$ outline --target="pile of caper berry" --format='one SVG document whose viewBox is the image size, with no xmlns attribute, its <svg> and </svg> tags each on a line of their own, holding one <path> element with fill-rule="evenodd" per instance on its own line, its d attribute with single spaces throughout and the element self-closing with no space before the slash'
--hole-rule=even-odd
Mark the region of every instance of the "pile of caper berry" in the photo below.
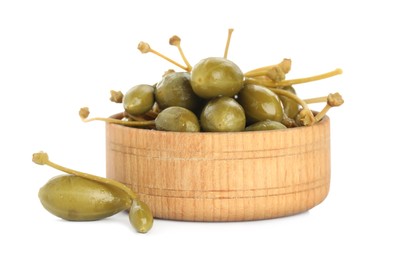
<svg viewBox="0 0 394 260">
<path fill-rule="evenodd" d="M 186 66 L 180 64 L 154 50 L 146 42 L 139 42 L 138 49 L 143 53 L 151 52 L 169 61 L 185 71 L 179 72 L 170 69 L 163 75 L 161 80 L 154 85 L 144 84 L 133 86 L 124 94 L 119 91 L 111 91 L 111 101 L 123 104 L 124 111 L 122 120 L 99 118 L 87 119 L 89 112 L 87 108 L 81 109 L 80 116 L 84 121 L 101 120 L 136 127 L 152 128 L 157 130 L 183 132 L 228 132 L 270 130 L 301 126 L 309 126 L 321 120 L 330 107 L 342 105 L 343 99 L 339 93 L 331 94 L 327 96 L 305 100 L 298 97 L 293 85 L 322 79 L 343 73 L 341 69 L 310 77 L 288 80 L 284 79 L 291 67 L 291 59 L 284 59 L 280 63 L 255 69 L 245 73 L 233 62 L 226 58 L 233 29 L 229 30 L 224 57 L 210 57 L 202 60 L 192 67 L 186 58 L 180 45 L 181 40 L 177 35 L 170 38 L 170 44 L 177 47 Z M 308 104 L 318 102 L 326 102 L 324 109 L 318 113 L 314 113 L 309 109 Z"/>
</svg>

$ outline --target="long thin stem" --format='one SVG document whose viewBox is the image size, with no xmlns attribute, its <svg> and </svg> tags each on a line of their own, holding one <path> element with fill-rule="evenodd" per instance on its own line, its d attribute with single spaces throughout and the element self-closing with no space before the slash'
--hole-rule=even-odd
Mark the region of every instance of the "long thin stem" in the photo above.
<svg viewBox="0 0 394 260">
<path fill-rule="evenodd" d="M 305 109 L 307 109 L 309 110 L 308 104 L 303 100 L 293 93 L 289 91 L 277 88 L 268 88 L 276 94 L 278 95 L 285 96 L 295 101 Z"/>
<path fill-rule="evenodd" d="M 181 43 L 181 39 L 177 36 L 175 35 L 171 37 L 169 41 L 170 45 L 172 45 L 176 46 L 181 56 L 187 67 L 187 69 L 186 69 L 189 73 L 192 69 L 192 67 L 185 56 L 180 44 Z"/>
<path fill-rule="evenodd" d="M 344 101 L 341 95 L 337 92 L 338 93 L 329 94 L 326 99 L 327 103 L 325 107 L 315 116 L 316 121 L 320 121 L 326 114 L 330 108 L 340 106 L 344 103 Z"/>
<path fill-rule="evenodd" d="M 192 70 L 192 66 L 191 65 L 188 61 L 180 45 L 177 46 L 177 47 L 179 51 L 182 58 L 186 65 L 187 66 L 186 71 L 190 72 Z"/>
<path fill-rule="evenodd" d="M 246 81 L 255 84 L 263 85 L 263 86 L 275 88 L 276 87 L 283 87 L 291 85 L 305 83 L 319 80 L 331 77 L 337 75 L 342 74 L 342 70 L 338 68 L 338 69 L 325 73 L 309 77 L 295 79 L 279 81 L 280 82 L 275 82 L 271 80 L 262 79 L 256 78 L 247 78 Z"/>
<path fill-rule="evenodd" d="M 185 71 L 189 71 L 187 67 L 184 66 L 162 54 L 152 49 L 150 49 L 150 53 L 151 52 L 164 59 L 185 70 Z"/>
<path fill-rule="evenodd" d="M 141 41 L 138 45 L 138 47 L 137 47 L 142 53 L 146 53 L 150 52 L 157 55 L 158 56 L 183 69 L 187 71 L 188 71 L 188 68 L 178 63 L 164 55 L 158 52 L 151 48 L 149 44 L 145 42 Z"/>
<path fill-rule="evenodd" d="M 327 102 L 327 96 L 323 96 L 325 97 L 319 97 L 307 99 L 304 99 L 304 102 L 308 104 L 319 103 L 323 102 Z"/>
<path fill-rule="evenodd" d="M 146 127 L 155 126 L 155 122 L 154 120 L 146 121 L 125 121 L 117 119 L 112 118 L 94 117 L 96 118 L 83 119 L 82 117 L 82 122 L 103 121 L 108 123 L 112 123 L 120 125 L 135 127 Z"/>
<path fill-rule="evenodd" d="M 341 74 L 342 74 L 342 70 L 338 68 L 332 71 L 325 73 L 309 77 L 295 79 L 289 80 L 285 80 L 278 83 L 277 86 L 286 86 L 296 84 L 298 84 L 310 82 L 320 80 L 334 76 Z"/>
<path fill-rule="evenodd" d="M 224 53 L 224 58 L 227 59 L 229 47 L 231 39 L 232 34 L 234 30 L 234 28 L 233 30 L 232 28 L 228 30 L 228 35 L 226 43 L 226 45 Z"/>
<path fill-rule="evenodd" d="M 315 116 L 315 120 L 318 121 L 320 121 L 326 114 L 331 107 L 329 104 L 325 104 L 327 105 Z"/>
<path fill-rule="evenodd" d="M 127 121 L 121 120 L 124 116 L 124 112 L 116 114 L 115 116 L 109 118 L 97 117 L 92 118 L 88 118 L 90 112 L 88 107 L 82 107 L 79 111 L 79 115 L 81 119 L 83 122 L 102 121 L 109 123 L 112 123 L 126 126 L 137 127 L 150 127 L 155 126 L 155 122 L 154 120 L 146 121 Z"/>
<path fill-rule="evenodd" d="M 51 167 L 66 173 L 81 177 L 87 179 L 95 181 L 116 187 L 122 190 L 128 194 L 130 198 L 134 200 L 135 199 L 137 198 L 137 194 L 135 193 L 129 188 L 125 185 L 121 183 L 114 180 L 97 176 L 91 174 L 85 173 L 68 168 L 64 167 L 53 162 L 49 160 L 47 153 L 41 152 L 33 154 L 33 162 L 40 165 L 47 165 Z"/>
</svg>

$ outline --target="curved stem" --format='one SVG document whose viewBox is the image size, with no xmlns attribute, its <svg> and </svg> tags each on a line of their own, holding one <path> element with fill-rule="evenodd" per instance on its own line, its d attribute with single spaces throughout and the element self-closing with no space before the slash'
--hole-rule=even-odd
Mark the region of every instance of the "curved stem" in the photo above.
<svg viewBox="0 0 394 260">
<path fill-rule="evenodd" d="M 229 47 L 231 39 L 232 34 L 234 30 L 235 29 L 229 29 L 228 31 L 228 35 L 226 45 L 224 54 L 224 58 L 227 59 Z"/>
<path fill-rule="evenodd" d="M 309 108 L 307 103 L 303 100 L 293 93 L 289 91 L 278 88 L 268 88 L 275 93 L 275 94 L 284 96 L 289 98 L 293 100 L 303 107 L 303 109 L 299 112 L 300 118 L 303 124 L 304 125 L 308 126 L 313 125 L 316 121 L 312 112 Z"/>
<path fill-rule="evenodd" d="M 83 119 L 82 117 L 82 122 L 103 121 L 108 123 L 112 123 L 120 125 L 136 127 L 144 127 L 155 126 L 155 122 L 154 120 L 146 121 L 125 121 L 113 118 L 109 118 L 95 117 L 96 118 Z"/>
<path fill-rule="evenodd" d="M 97 176 L 67 168 L 57 164 L 50 161 L 47 154 L 43 152 L 41 152 L 33 154 L 33 162 L 40 165 L 47 165 L 51 167 L 66 173 L 81 177 L 87 179 L 95 181 L 116 187 L 122 190 L 127 193 L 132 200 L 136 199 L 137 198 L 137 194 L 135 193 L 129 188 L 125 185 L 121 183 L 114 180 Z"/>
<path fill-rule="evenodd" d="M 296 95 L 289 91 L 277 88 L 268 88 L 276 94 L 279 95 L 287 97 L 295 101 L 305 109 L 310 110 L 307 103 Z"/>
</svg>

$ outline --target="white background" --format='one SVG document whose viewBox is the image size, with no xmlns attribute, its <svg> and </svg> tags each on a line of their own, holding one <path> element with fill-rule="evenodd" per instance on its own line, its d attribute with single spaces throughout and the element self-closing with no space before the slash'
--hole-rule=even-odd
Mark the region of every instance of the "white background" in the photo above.
<svg viewBox="0 0 394 260">
<path fill-rule="evenodd" d="M 393 17 L 390 1 L 248 1 L 81 1 L 24 1 L 0 1 L 0 136 L 1 212 L 0 216 L 1 259 L 47 259 L 137 259 L 143 257 L 151 259 L 222 259 L 232 257 L 240 259 L 364 259 L 393 259 L 393 206 L 394 190 L 392 117 L 393 61 Z M 126 91 L 135 84 L 157 82 L 164 71 L 174 66 L 150 54 L 143 55 L 135 48 L 142 39 L 154 48 L 180 61 L 176 48 L 168 45 L 168 38 L 175 34 L 182 38 L 182 46 L 192 65 L 209 56 L 222 56 L 228 28 L 235 28 L 228 58 L 237 63 L 243 71 L 279 62 L 284 57 L 293 59 L 293 67 L 287 78 L 293 78 L 321 73 L 340 67 L 345 72 L 341 76 L 296 87 L 300 96 L 307 98 L 339 91 L 345 99 L 344 106 L 328 111 L 331 118 L 332 177 L 330 194 L 323 203 L 306 213 L 280 219 L 233 223 L 197 223 L 156 220 L 152 231 L 145 235 L 138 234 L 130 227 L 126 213 L 97 222 L 79 223 L 62 221 L 43 209 L 37 197 L 38 190 L 50 178 L 61 173 L 46 167 L 31 163 L 31 154 L 41 150 L 47 151 L 53 161 L 83 171 L 105 176 L 105 139 L 104 124 L 98 122 L 83 124 L 77 114 L 80 107 L 89 106 L 94 116 L 105 116 L 121 111 L 120 105 L 108 102 L 110 89 Z"/>
</svg>

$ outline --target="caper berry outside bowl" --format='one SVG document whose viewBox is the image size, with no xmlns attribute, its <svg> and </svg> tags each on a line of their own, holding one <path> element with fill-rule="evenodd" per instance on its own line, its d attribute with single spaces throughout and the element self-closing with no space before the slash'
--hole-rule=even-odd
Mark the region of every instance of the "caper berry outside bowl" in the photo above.
<svg viewBox="0 0 394 260">
<path fill-rule="evenodd" d="M 330 185 L 330 119 L 325 115 L 322 120 L 311 126 L 290 128 L 281 130 L 229 132 L 173 132 L 129 127 L 117 124 L 106 123 L 106 165 L 107 177 L 123 183 L 139 194 L 140 198 L 150 207 L 155 218 L 194 221 L 237 221 L 267 219 L 292 215 L 309 210 L 322 202 L 328 194 Z"/>
</svg>

